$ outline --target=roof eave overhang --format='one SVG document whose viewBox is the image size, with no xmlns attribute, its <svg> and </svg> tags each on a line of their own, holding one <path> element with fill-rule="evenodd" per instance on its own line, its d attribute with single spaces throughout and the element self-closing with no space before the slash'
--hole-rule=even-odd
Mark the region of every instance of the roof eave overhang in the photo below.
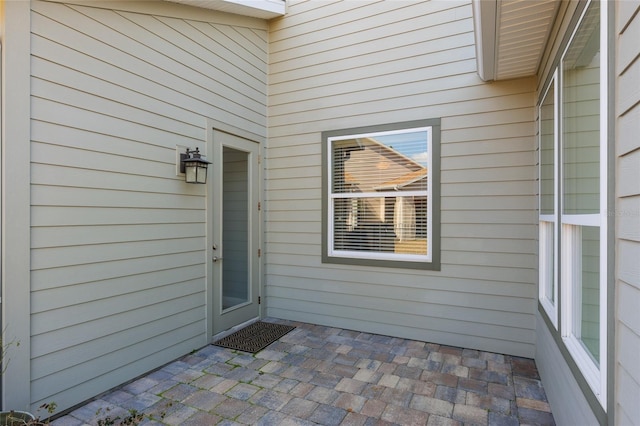
<svg viewBox="0 0 640 426">
<path fill-rule="evenodd" d="M 496 47 L 496 30 L 497 26 L 496 19 L 497 2 L 493 0 L 472 0 L 473 11 L 477 67 L 478 74 L 483 81 L 491 81 L 495 79 Z"/>
<path fill-rule="evenodd" d="M 263 19 L 267 20 L 282 16 L 286 13 L 286 0 L 166 0 L 168 1 L 205 9 L 215 10 L 223 12 Z"/>
<path fill-rule="evenodd" d="M 476 43 L 477 73 L 483 81 L 501 80 L 532 76 L 537 74 L 545 50 L 558 12 L 560 0 L 472 0 L 474 28 Z"/>
</svg>

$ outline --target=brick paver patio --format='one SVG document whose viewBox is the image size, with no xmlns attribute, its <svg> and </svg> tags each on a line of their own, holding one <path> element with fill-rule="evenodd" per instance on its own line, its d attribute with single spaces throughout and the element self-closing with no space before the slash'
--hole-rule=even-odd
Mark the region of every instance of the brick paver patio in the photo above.
<svg viewBox="0 0 640 426">
<path fill-rule="evenodd" d="M 209 345 L 126 385 L 111 391 L 51 423 L 56 426 L 96 425 L 100 419 L 126 418 L 132 409 L 147 415 L 141 424 L 192 425 L 438 425 L 553 425 L 554 421 L 534 361 L 528 359 L 309 324 L 267 319 L 271 321 L 294 325 L 296 329 L 255 355 Z"/>
</svg>

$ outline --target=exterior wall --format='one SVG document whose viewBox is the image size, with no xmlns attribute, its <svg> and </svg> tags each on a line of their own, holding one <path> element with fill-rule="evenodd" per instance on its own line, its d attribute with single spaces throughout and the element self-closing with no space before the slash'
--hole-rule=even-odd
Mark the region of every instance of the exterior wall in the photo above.
<svg viewBox="0 0 640 426">
<path fill-rule="evenodd" d="M 471 2 L 289 2 L 287 18 L 270 21 L 269 139 L 266 157 L 266 313 L 272 316 L 530 357 L 534 355 L 537 264 L 536 251 L 536 202 L 534 136 L 534 78 L 486 84 L 476 74 Z M 419 271 L 404 269 L 321 264 L 321 131 L 441 117 L 441 221 L 441 271 Z"/>
<path fill-rule="evenodd" d="M 266 137 L 266 22 L 165 3 L 135 2 L 126 10 L 111 10 L 98 3 L 70 4 L 33 1 L 31 9 L 31 408 L 54 400 L 62 410 L 206 344 L 210 335 L 206 315 L 206 187 L 186 184 L 176 173 L 176 144 L 206 151 L 207 122 L 224 123 L 227 129 L 239 129 L 259 139 Z"/>
<path fill-rule="evenodd" d="M 616 2 L 616 33 L 617 37 L 616 64 L 617 87 L 616 94 L 616 145 L 617 163 L 616 177 L 616 246 L 617 264 L 616 279 L 617 313 L 616 328 L 615 415 L 616 423 L 622 425 L 640 425 L 640 405 L 637 400 L 640 393 L 640 315 L 638 309 L 640 302 L 640 221 L 640 122 L 640 46 L 637 42 L 640 38 L 640 1 Z"/>
<path fill-rule="evenodd" d="M 559 425 L 598 425 L 599 421 L 595 416 L 580 388 L 542 317 L 538 313 L 537 322 L 537 336 L 535 360 L 554 418 L 555 423 Z"/>
<path fill-rule="evenodd" d="M 29 73 L 30 53 L 30 12 L 28 2 L 0 2 L 2 11 L 0 35 L 2 39 L 2 91 L 1 154 L 1 175 L 2 241 L 2 263 L 1 267 L 2 289 L 2 342 L 17 342 L 21 345 L 11 345 L 7 350 L 7 356 L 2 360 L 5 368 L 2 375 L 3 406 L 18 409 L 28 409 L 28 403 L 30 364 L 29 360 L 30 348 L 30 295 L 29 288 L 30 242 L 29 238 L 30 222 L 29 207 L 30 172 L 29 168 L 30 148 L 29 144 L 30 124 L 29 114 L 30 102 L 30 77 Z"/>
</svg>

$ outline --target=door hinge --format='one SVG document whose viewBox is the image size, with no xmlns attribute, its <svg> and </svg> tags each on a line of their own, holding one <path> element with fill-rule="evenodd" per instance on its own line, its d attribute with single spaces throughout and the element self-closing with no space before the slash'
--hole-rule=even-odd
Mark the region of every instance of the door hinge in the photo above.
<svg viewBox="0 0 640 426">
<path fill-rule="evenodd" d="M 258 257 L 261 257 L 261 249 L 258 249 Z"/>
<path fill-rule="evenodd" d="M 258 164 L 261 164 L 261 155 L 258 155 L 257 158 Z"/>
<path fill-rule="evenodd" d="M 261 202 L 258 202 L 257 207 L 258 207 L 258 211 L 262 210 L 261 209 Z"/>
<path fill-rule="evenodd" d="M 261 304 L 261 298 L 262 297 L 258 296 L 258 304 Z"/>
</svg>

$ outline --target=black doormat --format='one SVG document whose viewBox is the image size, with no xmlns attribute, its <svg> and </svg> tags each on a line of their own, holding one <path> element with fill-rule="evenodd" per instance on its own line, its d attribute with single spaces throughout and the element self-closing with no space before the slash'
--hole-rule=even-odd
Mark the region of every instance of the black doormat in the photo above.
<svg viewBox="0 0 640 426">
<path fill-rule="evenodd" d="M 214 342 L 214 345 L 250 353 L 256 353 L 277 340 L 295 328 L 294 326 L 271 323 L 258 321 L 242 329 Z"/>
</svg>

